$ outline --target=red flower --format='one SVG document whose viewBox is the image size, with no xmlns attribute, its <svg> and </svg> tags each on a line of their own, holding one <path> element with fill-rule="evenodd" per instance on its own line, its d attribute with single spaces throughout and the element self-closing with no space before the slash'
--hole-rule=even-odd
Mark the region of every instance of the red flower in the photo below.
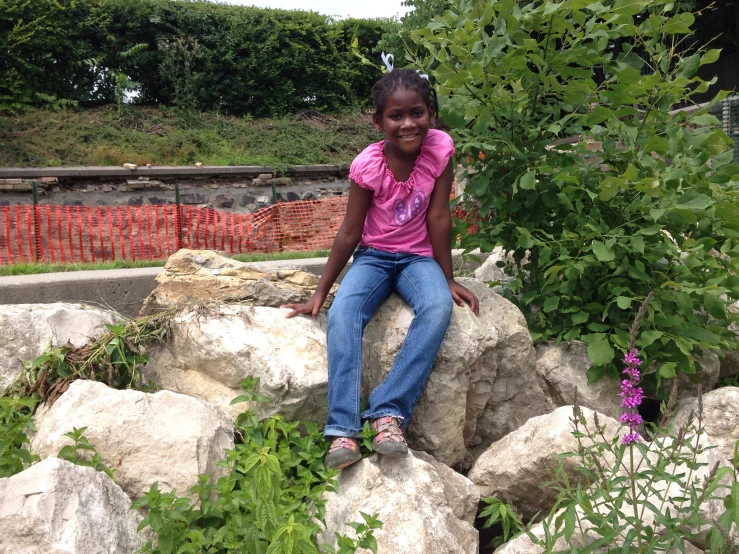
<svg viewBox="0 0 739 554">
<path fill-rule="evenodd" d="M 481 151 L 478 156 L 478 157 L 480 160 L 484 160 L 485 158 L 485 153 Z"/>
</svg>

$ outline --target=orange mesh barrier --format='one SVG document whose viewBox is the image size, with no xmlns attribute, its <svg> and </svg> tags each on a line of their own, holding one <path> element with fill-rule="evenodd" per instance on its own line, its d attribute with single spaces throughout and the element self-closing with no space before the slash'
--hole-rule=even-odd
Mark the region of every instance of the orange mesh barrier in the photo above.
<svg viewBox="0 0 739 554">
<path fill-rule="evenodd" d="M 0 206 L 0 265 L 34 262 L 53 263 L 89 263 L 118 260 L 164 260 L 180 248 L 224 250 L 227 254 L 292 252 L 330 249 L 346 212 L 347 196 L 320 200 L 279 203 L 250 214 L 241 214 L 200 207 L 170 205 L 122 207 L 95 206 L 86 207 L 50 205 L 34 206 Z M 452 216 L 475 223 L 478 214 L 467 214 L 459 205 Z M 475 224 L 467 233 L 477 232 Z"/>
<path fill-rule="evenodd" d="M 72 262 L 90 263 L 120 259 L 133 260 L 163 260 L 179 248 L 213 249 L 232 254 L 258 252 L 263 253 L 330 249 L 346 210 L 347 196 L 321 200 L 278 203 L 248 215 L 197 207 L 169 205 L 161 206 L 109 207 L 105 206 L 77 207 L 52 205 L 0 207 L 0 265 L 33 262 L 55 263 Z"/>
</svg>

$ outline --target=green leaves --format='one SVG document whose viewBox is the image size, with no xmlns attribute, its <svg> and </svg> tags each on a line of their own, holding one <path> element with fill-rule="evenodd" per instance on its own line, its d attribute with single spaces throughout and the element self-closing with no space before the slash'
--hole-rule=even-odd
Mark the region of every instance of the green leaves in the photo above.
<svg viewBox="0 0 739 554">
<path fill-rule="evenodd" d="M 227 451 L 223 465 L 227 470 L 226 475 L 215 482 L 207 475 L 200 475 L 198 484 L 189 491 L 197 495 L 199 502 L 194 504 L 190 498 L 177 496 L 176 490 L 162 495 L 155 483 L 146 495 L 133 504 L 133 508 L 148 508 L 148 515 L 141 524 L 140 531 L 148 526 L 158 535 L 158 545 L 148 544 L 139 552 L 151 554 L 177 553 L 228 552 L 315 554 L 323 553 L 354 554 L 361 548 L 376 553 L 377 546 L 373 532 L 383 526 L 375 515 L 361 514 L 363 522 L 346 524 L 354 530 L 355 537 L 337 534 L 338 548 L 317 544 L 317 536 L 323 529 L 327 493 L 336 490 L 336 472 L 324 466 L 324 458 L 329 446 L 314 423 L 287 422 L 277 415 L 260 422 L 250 411 L 236 419 L 237 443 L 233 450 Z M 255 400 L 259 379 L 248 378 L 241 382 L 247 403 Z"/>
<path fill-rule="evenodd" d="M 442 108 L 460 116 L 450 120 L 456 146 L 463 152 L 486 152 L 484 161 L 473 157 L 465 168 L 467 210 L 480 216 L 458 227 L 463 248 L 487 251 L 499 244 L 523 262 L 507 268 L 514 277 L 506 294 L 524 313 L 533 336 L 542 341 L 586 340 L 592 365 L 587 378 L 618 377 L 622 352 L 628 347 L 630 325 L 642 299 L 652 290 L 656 295 L 644 319 L 640 346 L 648 364 L 681 374 L 692 370 L 693 360 L 705 349 L 717 350 L 735 344 L 736 338 L 728 329 L 727 302 L 739 300 L 739 287 L 721 286 L 726 276 L 739 273 L 739 194 L 735 185 L 739 171 L 731 162 L 729 139 L 716 124 L 717 106 L 707 105 L 692 116 L 672 111 L 708 85 L 697 73 L 701 63 L 711 63 L 719 52 L 676 55 L 673 42 L 689 32 L 694 18 L 661 2 L 641 0 L 583 1 L 520 4 L 487 2 L 484 10 L 470 1 L 445 14 L 443 27 L 419 35 L 419 43 L 430 57 L 416 62 L 438 64 L 438 52 L 445 51 L 443 65 L 436 75 Z M 645 387 L 656 395 L 662 375 L 656 369 L 645 377 Z M 603 67 L 603 81 L 594 83 L 592 67 Z M 496 55 L 481 59 L 494 46 Z M 614 44 L 621 46 L 614 59 Z"/>
<path fill-rule="evenodd" d="M 90 467 L 105 474 L 113 480 L 116 470 L 109 467 L 103 463 L 95 447 L 89 443 L 88 439 L 84 435 L 87 427 L 80 428 L 73 428 L 73 431 L 65 434 L 65 436 L 73 440 L 73 444 L 63 446 L 58 453 L 57 457 L 78 465 L 86 467 Z"/>
<path fill-rule="evenodd" d="M 613 261 L 615 257 L 612 251 L 605 243 L 598 241 L 593 241 L 592 246 L 592 250 L 598 260 L 602 262 L 608 262 Z"/>
<path fill-rule="evenodd" d="M 483 498 L 482 502 L 486 505 L 480 513 L 478 517 L 486 519 L 481 528 L 488 528 L 500 523 L 502 529 L 502 535 L 497 537 L 491 542 L 491 546 L 498 546 L 521 534 L 525 529 L 521 516 L 517 513 L 514 507 L 495 497 Z"/>
<path fill-rule="evenodd" d="M 32 417 L 37 401 L 32 398 L 22 398 L 18 399 L 6 397 L 0 397 L 0 478 L 9 477 L 28 468 L 34 461 L 38 460 L 38 456 L 33 455 L 28 447 L 29 442 L 28 433 L 35 431 Z"/>
<path fill-rule="evenodd" d="M 615 354 L 614 350 L 610 343 L 607 335 L 602 333 L 597 333 L 589 335 L 582 336 L 582 340 L 588 344 L 587 353 L 590 360 L 597 366 L 603 366 L 608 364 L 613 361 Z"/>
</svg>

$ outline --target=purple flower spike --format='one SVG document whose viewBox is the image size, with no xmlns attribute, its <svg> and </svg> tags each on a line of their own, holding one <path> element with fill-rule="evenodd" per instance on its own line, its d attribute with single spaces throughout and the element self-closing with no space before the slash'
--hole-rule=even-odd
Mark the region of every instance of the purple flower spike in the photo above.
<svg viewBox="0 0 739 554">
<path fill-rule="evenodd" d="M 640 373 L 638 369 L 642 362 L 638 357 L 638 349 L 631 349 L 624 358 L 624 363 L 625 367 L 622 372 L 627 378 L 622 380 L 621 385 L 622 407 L 626 408 L 620 419 L 621 423 L 629 426 L 630 432 L 622 437 L 622 441 L 624 445 L 630 445 L 639 442 L 641 438 L 637 431 L 639 426 L 643 422 L 642 417 L 638 414 L 637 409 L 643 400 L 643 389 L 638 386 L 640 378 Z"/>
</svg>

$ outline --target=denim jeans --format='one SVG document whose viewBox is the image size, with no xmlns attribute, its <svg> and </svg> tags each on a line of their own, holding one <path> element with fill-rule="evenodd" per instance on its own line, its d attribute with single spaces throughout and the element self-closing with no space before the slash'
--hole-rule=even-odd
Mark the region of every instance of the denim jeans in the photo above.
<svg viewBox="0 0 739 554">
<path fill-rule="evenodd" d="M 406 428 L 431 371 L 434 360 L 450 321 L 453 303 L 447 281 L 439 265 L 433 258 L 411 254 L 391 253 L 364 247 L 355 251 L 353 263 L 343 280 L 328 314 L 328 329 L 327 333 L 329 377 L 328 388 L 328 420 L 323 434 L 328 437 L 355 437 L 361 432 L 362 420 L 390 416 L 401 418 Z M 362 364 L 362 337 L 365 326 L 380 306 L 394 290 L 413 308 L 415 316 L 408 330 L 407 335 L 386 378 L 369 396 L 367 410 L 360 415 L 360 395 Z"/>
</svg>

